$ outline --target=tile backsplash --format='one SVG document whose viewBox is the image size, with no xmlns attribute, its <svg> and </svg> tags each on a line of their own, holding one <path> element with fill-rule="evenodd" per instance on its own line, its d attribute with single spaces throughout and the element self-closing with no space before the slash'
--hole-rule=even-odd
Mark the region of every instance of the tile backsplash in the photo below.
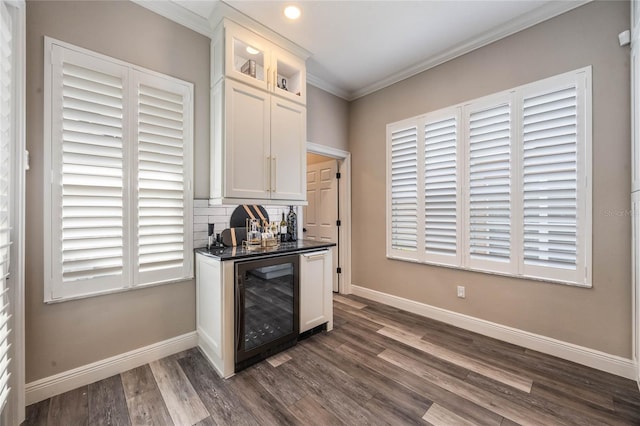
<svg viewBox="0 0 640 426">
<path fill-rule="evenodd" d="M 214 224 L 214 234 L 221 233 L 224 229 L 229 228 L 230 217 L 237 205 L 209 206 L 209 199 L 194 199 L 193 220 L 193 238 L 194 248 L 206 247 L 208 239 L 207 230 L 209 222 Z M 271 220 L 280 220 L 282 212 L 288 213 L 288 207 L 278 206 L 270 206 L 264 205 Z"/>
</svg>

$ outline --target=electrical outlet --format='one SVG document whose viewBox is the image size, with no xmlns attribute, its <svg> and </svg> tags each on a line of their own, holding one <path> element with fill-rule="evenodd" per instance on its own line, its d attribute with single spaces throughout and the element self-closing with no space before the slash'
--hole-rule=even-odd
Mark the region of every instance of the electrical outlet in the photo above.
<svg viewBox="0 0 640 426">
<path fill-rule="evenodd" d="M 457 286 L 457 297 L 460 298 L 465 298 L 465 287 L 463 286 Z"/>
</svg>

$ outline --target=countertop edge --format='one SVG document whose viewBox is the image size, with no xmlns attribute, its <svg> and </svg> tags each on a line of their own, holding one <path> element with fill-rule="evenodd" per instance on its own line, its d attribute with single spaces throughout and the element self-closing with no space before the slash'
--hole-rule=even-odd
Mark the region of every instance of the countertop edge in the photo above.
<svg viewBox="0 0 640 426">
<path fill-rule="evenodd" d="M 221 249 L 208 250 L 204 247 L 194 249 L 194 253 L 198 254 L 221 261 L 232 261 L 253 258 L 276 256 L 290 254 L 314 251 L 319 251 L 326 248 L 335 247 L 337 243 L 300 241 L 295 245 L 288 245 L 284 247 L 279 247 L 271 249 L 267 248 L 262 248 L 255 251 L 249 251 L 241 247 L 228 247 Z"/>
</svg>

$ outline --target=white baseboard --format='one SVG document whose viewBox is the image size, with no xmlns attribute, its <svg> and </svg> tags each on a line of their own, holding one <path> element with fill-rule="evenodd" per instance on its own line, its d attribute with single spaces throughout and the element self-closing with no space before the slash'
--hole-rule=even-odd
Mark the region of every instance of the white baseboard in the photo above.
<svg viewBox="0 0 640 426">
<path fill-rule="evenodd" d="M 635 366 L 632 360 L 548 337 L 451 311 L 408 299 L 351 284 L 352 294 L 388 305 L 461 328 L 510 343 L 551 355 L 623 377 L 635 380 Z"/>
<path fill-rule="evenodd" d="M 68 391 L 106 378 L 126 371 L 165 357 L 197 346 L 197 335 L 195 331 L 108 358 L 51 376 L 26 384 L 25 389 L 26 404 L 29 405 Z"/>
</svg>

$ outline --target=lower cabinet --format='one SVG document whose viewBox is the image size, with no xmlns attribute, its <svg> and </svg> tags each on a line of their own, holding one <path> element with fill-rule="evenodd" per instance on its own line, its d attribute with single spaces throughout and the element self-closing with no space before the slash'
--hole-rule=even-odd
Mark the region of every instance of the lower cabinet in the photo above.
<svg viewBox="0 0 640 426">
<path fill-rule="evenodd" d="M 316 252 L 304 253 L 300 255 L 300 334 L 326 322 L 328 331 L 333 329 L 333 320 L 332 257 L 331 249 Z"/>
<path fill-rule="evenodd" d="M 235 262 L 231 260 L 225 261 L 201 254 L 196 254 L 196 327 L 198 338 L 198 346 L 220 376 L 226 378 L 235 375 L 235 311 L 236 307 L 235 290 Z M 332 249 L 324 249 L 316 252 L 301 253 L 299 259 L 299 329 L 300 334 L 326 322 L 328 331 L 333 329 L 332 281 Z"/>
<path fill-rule="evenodd" d="M 234 374 L 234 360 L 235 356 L 234 349 L 234 311 L 235 307 L 234 296 L 234 262 L 224 262 L 207 256 L 196 254 L 196 327 L 198 338 L 198 345 L 205 356 L 214 367 L 221 377 L 226 378 Z"/>
</svg>

